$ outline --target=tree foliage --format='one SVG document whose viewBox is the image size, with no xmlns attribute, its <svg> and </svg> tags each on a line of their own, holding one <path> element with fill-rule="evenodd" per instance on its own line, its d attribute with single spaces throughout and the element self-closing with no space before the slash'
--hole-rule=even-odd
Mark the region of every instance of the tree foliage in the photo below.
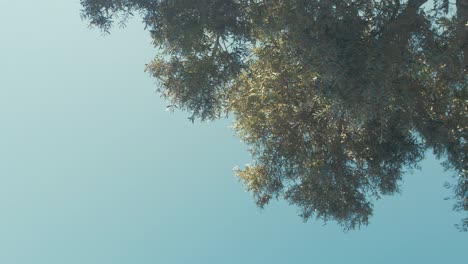
<svg viewBox="0 0 468 264">
<path fill-rule="evenodd" d="M 456 210 L 468 210 L 467 138 L 468 0 L 456 0 L 455 5 L 447 0 L 406 0 L 182 0 L 81 0 L 83 18 L 105 31 L 109 31 L 114 22 L 124 23 L 129 16 L 140 14 L 146 27 L 151 33 L 154 45 L 163 51 L 147 67 L 147 71 L 161 82 L 159 92 L 169 100 L 171 106 L 192 112 L 190 119 L 206 120 L 219 118 L 231 113 L 235 118 L 235 130 L 251 148 L 253 163 L 236 171 L 261 208 L 273 198 L 282 198 L 299 207 L 301 216 L 306 220 L 312 217 L 337 221 L 346 228 L 355 228 L 368 223 L 375 198 L 396 193 L 404 171 L 415 167 L 428 150 L 432 150 L 455 175 L 458 183 L 453 186 Z M 459 227 L 466 230 L 468 221 L 466 217 Z"/>
</svg>

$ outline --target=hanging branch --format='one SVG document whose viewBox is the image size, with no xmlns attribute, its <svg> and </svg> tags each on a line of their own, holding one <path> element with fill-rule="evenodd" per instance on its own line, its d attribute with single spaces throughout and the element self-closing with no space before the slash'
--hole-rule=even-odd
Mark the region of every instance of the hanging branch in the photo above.
<svg viewBox="0 0 468 264">
<path fill-rule="evenodd" d="M 464 60 L 463 59 L 465 73 L 467 73 L 468 71 L 468 0 L 458 0 L 456 1 L 457 13 L 458 22 L 457 25 L 457 34 L 460 48 L 463 52 Z"/>
</svg>

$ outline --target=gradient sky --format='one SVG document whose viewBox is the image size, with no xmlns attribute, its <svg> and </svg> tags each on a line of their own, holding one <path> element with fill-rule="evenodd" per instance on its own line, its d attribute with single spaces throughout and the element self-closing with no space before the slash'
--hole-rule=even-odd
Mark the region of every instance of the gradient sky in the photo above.
<svg viewBox="0 0 468 264">
<path fill-rule="evenodd" d="M 126 29 L 114 29 L 110 36 L 102 36 L 99 31 L 89 29 L 79 16 L 79 1 L 49 0 L 0 0 L 0 264 L 105 264 L 194 263 L 206 264 L 295 263 L 460 263 L 468 257 L 467 233 L 459 233 L 454 226 L 465 215 L 451 211 L 453 201 L 443 199 L 451 194 L 442 184 L 451 177 L 430 154 L 422 164 L 422 170 L 407 175 L 402 185 L 402 194 L 377 201 L 370 225 L 358 231 L 345 232 L 333 222 L 326 224 L 314 220 L 304 223 L 297 215 L 297 210 L 284 202 L 274 202 L 263 210 L 256 208 L 252 199 L 234 175 L 233 168 L 248 163 L 250 158 L 246 146 L 233 135 L 229 120 L 191 124 L 186 113 L 165 111 L 166 103 L 155 93 L 156 83 L 144 70 L 144 65 L 150 61 L 156 52 L 139 19 L 134 19 Z"/>
</svg>

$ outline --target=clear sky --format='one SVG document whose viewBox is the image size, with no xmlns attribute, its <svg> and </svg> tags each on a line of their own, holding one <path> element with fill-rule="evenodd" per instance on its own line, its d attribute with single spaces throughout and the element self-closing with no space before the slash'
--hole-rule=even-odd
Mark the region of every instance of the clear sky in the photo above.
<svg viewBox="0 0 468 264">
<path fill-rule="evenodd" d="M 155 92 L 155 82 L 144 70 L 144 65 L 157 53 L 138 18 L 124 30 L 114 29 L 110 36 L 102 36 L 98 30 L 90 30 L 79 17 L 80 1 L 48 0 L 0 0 L 0 264 L 101 264 L 198 263 L 202 264 L 299 263 L 461 263 L 468 258 L 468 234 L 458 232 L 453 226 L 465 215 L 452 212 L 453 201 L 443 200 L 451 193 L 442 186 L 450 177 L 430 155 L 422 164 L 422 170 L 406 175 L 401 194 L 377 201 L 370 227 L 345 233 L 334 223 L 302 222 L 295 209 L 284 202 L 274 202 L 264 210 L 256 208 L 252 199 L 234 175 L 233 168 L 248 163 L 250 158 L 246 146 L 233 135 L 229 120 L 191 124 L 186 113 L 164 111 L 166 104 Z"/>
</svg>

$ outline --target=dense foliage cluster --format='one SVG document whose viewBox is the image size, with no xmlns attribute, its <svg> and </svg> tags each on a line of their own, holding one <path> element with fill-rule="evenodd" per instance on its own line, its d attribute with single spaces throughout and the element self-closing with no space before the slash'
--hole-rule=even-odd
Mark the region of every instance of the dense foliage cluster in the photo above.
<svg viewBox="0 0 468 264">
<path fill-rule="evenodd" d="M 355 228 L 367 223 L 372 213 L 372 202 L 381 195 L 393 194 L 398 191 L 398 185 L 405 170 L 414 168 L 428 150 L 432 150 L 456 176 L 459 183 L 453 186 L 457 210 L 468 210 L 467 137 L 468 0 L 456 0 L 455 4 L 445 0 L 393 0 L 389 1 L 367 0 L 82 0 L 82 17 L 107 32 L 115 22 L 122 23 L 133 14 L 141 14 L 146 27 L 152 34 L 154 45 L 163 51 L 147 67 L 148 72 L 161 81 L 159 91 L 168 99 L 173 107 L 191 111 L 191 119 L 215 119 L 231 113 L 235 116 L 235 129 L 250 147 L 253 158 L 252 164 L 238 170 L 238 174 L 261 208 L 273 198 L 282 198 L 299 207 L 302 217 L 306 220 L 311 217 L 337 221 L 346 228 Z M 463 219 L 460 229 L 468 228 L 468 219 Z"/>
</svg>

